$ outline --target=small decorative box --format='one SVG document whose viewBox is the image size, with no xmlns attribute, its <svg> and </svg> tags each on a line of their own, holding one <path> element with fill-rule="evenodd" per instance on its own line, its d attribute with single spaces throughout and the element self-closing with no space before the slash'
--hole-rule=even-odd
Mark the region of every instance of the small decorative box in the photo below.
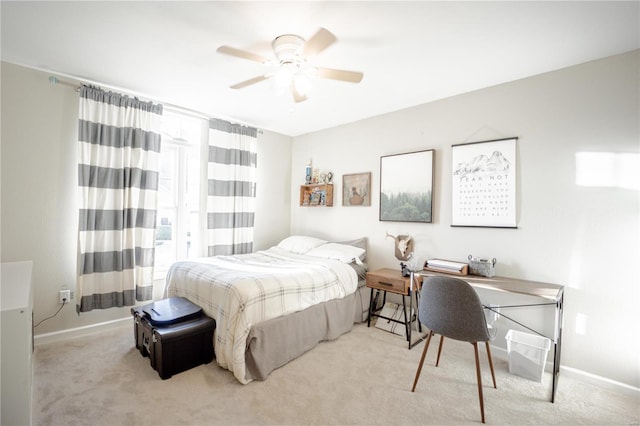
<svg viewBox="0 0 640 426">
<path fill-rule="evenodd" d="M 495 274 L 495 265 L 497 261 L 496 258 L 489 260 L 476 258 L 471 255 L 468 256 L 469 264 L 469 272 L 474 275 L 489 277 L 493 277 Z"/>
</svg>

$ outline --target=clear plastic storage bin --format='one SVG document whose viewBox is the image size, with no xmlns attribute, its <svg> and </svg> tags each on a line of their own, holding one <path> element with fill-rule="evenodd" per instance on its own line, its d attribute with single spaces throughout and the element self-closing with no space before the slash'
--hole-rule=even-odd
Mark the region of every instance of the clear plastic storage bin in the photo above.
<svg viewBox="0 0 640 426">
<path fill-rule="evenodd" d="M 507 348 L 509 363 L 509 372 L 534 381 L 541 382 L 543 375 L 549 348 L 550 350 L 551 340 L 545 337 L 510 329 L 505 336 L 507 343 Z"/>
</svg>

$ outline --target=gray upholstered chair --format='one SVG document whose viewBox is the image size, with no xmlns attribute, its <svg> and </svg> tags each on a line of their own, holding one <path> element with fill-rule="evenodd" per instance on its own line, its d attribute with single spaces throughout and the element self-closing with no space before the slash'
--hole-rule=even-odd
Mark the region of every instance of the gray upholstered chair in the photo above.
<svg viewBox="0 0 640 426">
<path fill-rule="evenodd" d="M 436 364 L 438 366 L 444 337 L 471 343 L 474 347 L 478 390 L 482 422 L 485 422 L 482 384 L 477 342 L 485 342 L 494 388 L 496 388 L 495 376 L 489 343 L 490 337 L 484 314 L 483 307 L 475 290 L 465 281 L 451 277 L 427 277 L 423 282 L 420 295 L 419 310 L 419 320 L 430 330 L 426 341 L 413 384 L 412 392 L 414 392 L 421 372 L 431 338 L 435 334 L 441 335 Z"/>
</svg>

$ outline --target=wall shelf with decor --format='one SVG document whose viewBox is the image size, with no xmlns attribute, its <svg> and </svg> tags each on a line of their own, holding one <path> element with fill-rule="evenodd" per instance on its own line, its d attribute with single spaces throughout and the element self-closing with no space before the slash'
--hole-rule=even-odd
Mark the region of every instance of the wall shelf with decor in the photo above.
<svg viewBox="0 0 640 426">
<path fill-rule="evenodd" d="M 299 205 L 306 207 L 316 207 L 320 206 L 329 207 L 333 206 L 333 184 L 323 183 L 317 184 L 308 184 L 300 186 L 300 192 Z"/>
</svg>

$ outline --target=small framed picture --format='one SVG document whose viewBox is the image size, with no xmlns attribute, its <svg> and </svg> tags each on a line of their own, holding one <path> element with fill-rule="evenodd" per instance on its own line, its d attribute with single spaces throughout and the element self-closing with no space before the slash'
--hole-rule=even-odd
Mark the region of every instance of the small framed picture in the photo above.
<svg viewBox="0 0 640 426">
<path fill-rule="evenodd" d="M 350 174 L 343 175 L 342 184 L 343 202 L 343 206 L 371 206 L 371 201 L 370 197 L 371 189 L 371 172 L 366 173 Z"/>
<path fill-rule="evenodd" d="M 319 191 L 315 191 L 311 193 L 310 198 L 310 203 L 308 203 L 312 206 L 315 206 L 320 205 L 321 197 L 321 195 Z"/>
</svg>

